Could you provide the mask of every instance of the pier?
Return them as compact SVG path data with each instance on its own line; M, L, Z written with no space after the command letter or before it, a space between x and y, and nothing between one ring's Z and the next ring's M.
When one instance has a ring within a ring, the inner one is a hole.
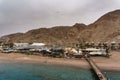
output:
M95 72L97 75L99 79L100 80L108 80L100 70L97 66L93 61L91 58L86 58L87 62L88 61L92 68Z

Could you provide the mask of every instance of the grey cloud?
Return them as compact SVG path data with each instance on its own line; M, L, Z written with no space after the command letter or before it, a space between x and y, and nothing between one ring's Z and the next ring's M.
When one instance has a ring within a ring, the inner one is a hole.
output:
M106 13L113 10L120 8L120 1L118 0L0 0L0 36L6 34L17 32L24 32L31 29L36 28L45 27L49 27L59 25L72 25L77 22L89 24L89 23L93 22L101 16ZM11 29L8 29L9 28Z

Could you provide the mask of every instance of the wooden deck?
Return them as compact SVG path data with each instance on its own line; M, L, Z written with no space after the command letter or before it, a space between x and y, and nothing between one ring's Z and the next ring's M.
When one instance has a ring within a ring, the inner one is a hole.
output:
M95 72L97 75L99 79L100 80L108 80L100 70L97 66L93 61L91 58L86 58L87 62L88 61L92 68Z

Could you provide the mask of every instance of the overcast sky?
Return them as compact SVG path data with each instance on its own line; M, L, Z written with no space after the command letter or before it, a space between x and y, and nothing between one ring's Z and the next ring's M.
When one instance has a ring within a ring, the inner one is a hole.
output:
M120 9L120 0L0 0L0 36L1 36L12 33L21 32L25 32L31 29L34 29L42 27L50 27L62 25L73 25L76 23L81 23L88 24L92 23L104 14L111 11L118 9Z

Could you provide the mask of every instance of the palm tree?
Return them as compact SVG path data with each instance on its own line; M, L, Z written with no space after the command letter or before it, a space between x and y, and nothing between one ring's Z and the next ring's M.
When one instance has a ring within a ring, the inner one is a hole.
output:
M79 46L79 44L76 44L77 49Z
M83 44L81 42L79 45L79 48L83 49Z
M108 46L107 45L107 43L103 43L103 47L105 50Z
M118 49L120 49L120 43L118 43Z
M95 46L94 42L91 42L90 46L94 48Z
M85 42L85 48L88 48L89 47L89 43L87 42Z
M13 43L9 43L9 47L12 48L13 48L14 44Z
M97 48L102 48L102 43L99 42L97 46L99 47Z

